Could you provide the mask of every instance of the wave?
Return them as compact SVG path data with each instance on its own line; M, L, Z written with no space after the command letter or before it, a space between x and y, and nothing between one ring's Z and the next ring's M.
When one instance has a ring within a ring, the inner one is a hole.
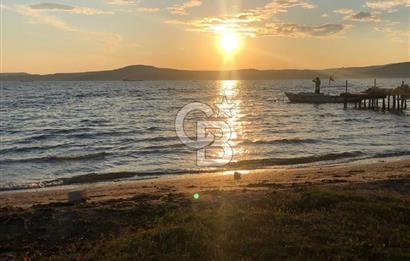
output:
M391 151L393 152L379 153L376 154L372 157L376 158L380 158L393 157L408 156L410 155L410 151L397 151L395 152Z
M331 153L323 155L318 155L305 157L289 158L272 158L249 160L244 160L230 163L228 166L234 168L260 168L269 166L282 165L291 165L304 164L325 161L331 161L343 159L359 157L360 156L364 156L365 154L359 151L352 152L336 153Z
M91 160L92 159L103 159L110 154L106 152L101 152L99 153L95 153L79 155L67 156L54 156L38 157L34 158L18 159L5 159L0 161L0 164L13 163L31 163L29 162L38 163L50 163L54 162L71 161Z
M239 143L239 145L249 146L250 145L264 145L283 144L310 144L319 143L320 141L321 140L313 139L300 139L296 138L292 139L288 139L284 138L286 139L268 140L258 140L254 141L250 140L245 140Z
M60 148L72 147L74 145L70 144L58 144L56 145L50 145L38 146L20 147L14 147L2 149L0 149L0 154L13 153L21 153L34 151L39 150L46 150Z
M18 185L12 185L0 187L0 191L11 190L16 190L64 185L71 185L111 181L121 179L128 179L138 177L142 179L153 178L157 178L161 176L168 175L196 174L211 173L233 170L246 169L260 169L271 166L304 164L323 161L328 161L352 158L365 155L361 152L355 151L354 152L334 153L323 155L306 157L290 158L271 158L265 159L245 160L231 163L221 168L192 170L187 169L183 170L163 170L142 172L124 171L120 172L98 173L90 173L64 178L57 179L43 182ZM68 157L69 160L74 158Z
M149 142L166 141L176 141L180 139L176 136L158 136L156 137L148 138L136 140L136 141L141 142Z

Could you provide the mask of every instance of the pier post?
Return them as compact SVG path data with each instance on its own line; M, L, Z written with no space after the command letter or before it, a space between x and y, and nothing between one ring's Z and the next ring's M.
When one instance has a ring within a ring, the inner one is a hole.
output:
M397 96L393 95L393 102L392 109L395 110L396 108L396 97Z
M404 110L404 100L402 96L401 99L401 106L400 111L403 112Z
M386 109L385 97L384 99L383 97L382 106L382 110L385 111Z
M387 98L388 104L387 105L387 109L390 110L390 95L388 95Z

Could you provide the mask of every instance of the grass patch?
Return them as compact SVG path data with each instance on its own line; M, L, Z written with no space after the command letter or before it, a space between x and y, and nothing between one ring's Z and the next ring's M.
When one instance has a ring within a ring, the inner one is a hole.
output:
M345 185L343 187L326 185L309 187L302 189L271 190L267 192L240 191L226 192L212 192L207 195L215 200L199 201L179 207L169 209L151 217L148 225L129 224L116 233L107 233L95 240L81 244L70 243L46 256L53 259L110 260L292 260L364 259L369 260L410 260L410 203L409 192L381 184L372 183L359 186ZM408 186L409 180L401 180L396 186ZM137 215L145 215L134 210Z

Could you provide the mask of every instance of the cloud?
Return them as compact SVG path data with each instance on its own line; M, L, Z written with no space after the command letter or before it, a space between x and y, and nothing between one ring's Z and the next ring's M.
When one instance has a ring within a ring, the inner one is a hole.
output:
M75 7L61 4L53 3L38 3L40 4L30 5L29 7L34 10L52 12L68 12L77 14L92 15L96 15L113 14L113 12L101 10L85 7Z
M139 12L152 13L162 11L158 8L150 8L141 7L137 8L138 13Z
M187 15L187 9L190 9L194 7L201 6L202 4L203 3L199 0L191 0L187 2L186 2L181 5L174 5L170 7L166 8L173 14L182 15Z
M274 0L262 7L249 10L240 14L236 15L238 19L245 20L249 19L254 21L258 20L259 21L266 20L270 18L274 15L280 13L284 13L288 12L288 9L296 7L300 7L304 9L313 9L318 7L313 4L303 0ZM241 16L247 17L243 19Z
M60 30L73 32L77 30L73 27L67 24L62 20L57 17L49 15L38 10L34 8L34 9L28 6L24 6L18 5L20 6L16 6L16 11L22 15L27 17L30 18L32 23L39 23L48 25Z
M36 4L29 6L33 9L40 10L73 10L74 8L74 7L61 4L51 3L42 3L38 4Z
M344 20L354 21L365 22L377 22L381 21L380 17L379 17L376 15L369 12L360 12L356 13L354 10L350 9L339 9L332 11L335 13L346 15L344 16Z
M294 23L285 23L278 21L272 21L274 14L287 12L289 8L298 7L309 9L315 8L316 6L305 1L297 0L275 0L260 8L252 9L244 12L231 15L215 17L208 17L196 20L168 20L164 23L186 26L189 31L194 31L214 33L220 33L226 31L234 32L240 35L253 37L274 36L301 38L313 37L320 38L333 38L339 36L352 26L348 25L340 24L328 24L313 26L302 25Z
M209 18L205 19L192 21L169 20L165 22L171 24L184 25L188 27L190 31L195 31L213 33L218 33L226 31L234 32L243 36L259 37L268 36L276 36L296 38L334 38L341 35L352 26L349 25L339 24L329 24L314 26L301 25L294 23L271 22L267 23L241 23L244 21L254 21L249 19L241 20L234 20L237 22L231 23L227 23L227 20L221 20L218 18Z
M335 13L347 15L350 15L354 13L354 10L353 9L343 8L344 9L339 9L332 11Z
M351 27L349 25L337 24L328 24L317 26L312 26L300 25L292 23L271 23L267 24L265 30L262 32L266 35L273 36L280 36L298 38L302 38L313 37L322 38L335 37L343 33L347 29Z
M376 22L380 21L380 18L377 16L368 12L361 12L345 17L346 20L360 21L367 22L372 21Z
M395 29L390 26L380 26L375 28L376 31L386 33L390 39L394 42L399 43L405 43L410 44L409 40L410 32L410 31L400 30Z
M404 6L407 7L405 6L409 7L410 5L410 0L371 0L373 1L368 1L366 2L366 6L372 9L380 10L385 11L393 12L397 10L397 8Z
M135 5L140 1L134 0L106 0L104 1L108 4L115 5L125 6L123 5Z
M260 13L264 15L268 15L268 16L273 14L287 12L288 9L295 7L300 7L306 9L313 9L317 7L316 5L307 2L302 0L275 0L265 5L263 8L254 10L255 13Z
M55 16L49 14L42 9L37 9L30 6L19 5L14 8L18 13L24 16L29 18L31 23L38 23L53 27L59 30L72 33L79 35L84 38L97 42L101 47L104 52L109 52L119 47L124 41L122 36L114 33L108 32L93 32L87 31L81 28L76 27L67 23L63 20Z

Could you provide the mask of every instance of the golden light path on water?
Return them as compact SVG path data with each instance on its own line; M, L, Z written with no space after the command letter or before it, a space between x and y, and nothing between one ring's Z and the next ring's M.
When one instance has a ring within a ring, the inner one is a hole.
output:
M215 104L227 103L224 110L225 114L224 121L230 126L231 132L229 133L225 133L225 139L229 139L228 145L229 144L233 151L233 155L232 162L234 162L242 159L241 155L244 153L243 148L240 147L240 142L242 141L243 133L243 127L242 123L240 119L241 115L241 107L243 102L239 94L240 82L235 80L225 80L219 82L218 86L219 90L218 89L219 94L216 99ZM217 154L217 158L223 158L223 155L228 151L223 149L219 149ZM233 171L227 171L223 174L233 174Z

